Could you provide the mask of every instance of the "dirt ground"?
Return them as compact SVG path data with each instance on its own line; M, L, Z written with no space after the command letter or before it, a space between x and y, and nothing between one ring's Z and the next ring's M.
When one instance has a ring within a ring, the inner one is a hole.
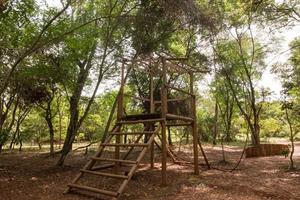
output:
M200 166L201 171L199 176L193 175L193 165L183 166L176 165L171 162L168 163L168 187L160 187L160 169L159 158L157 155L155 169L150 170L148 164L143 164L135 176L130 182L121 198L125 200L140 199L153 199L157 200L164 199L168 200L197 199L205 200L212 199L234 199L242 200L247 199L251 200L266 199L300 199L300 171L287 171L288 159L281 156L243 159L238 169L232 172L228 172L225 170L206 170L205 165ZM66 166L62 168L55 167L56 158L51 158L44 155L46 154L27 152L4 152L0 157L0 200L35 200L39 199L52 200L85 200L93 198L75 194L62 195L67 183L71 181L88 159L88 156L84 156L82 152L70 155L66 162ZM234 166L235 162L239 159L242 149L237 147L226 146L225 150L228 163L226 164L219 162L221 159L221 149L218 147L204 146L208 157L213 166L221 169L228 169ZM300 144L297 144L295 157L296 163L300 166ZM186 158L192 155L190 152L180 153Z

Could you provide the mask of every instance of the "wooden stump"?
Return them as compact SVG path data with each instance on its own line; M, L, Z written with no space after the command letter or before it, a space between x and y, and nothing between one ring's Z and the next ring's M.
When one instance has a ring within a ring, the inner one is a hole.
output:
M288 155L289 151L289 146L286 144L260 144L260 145L248 147L246 149L246 158L255 157L273 156L276 155Z

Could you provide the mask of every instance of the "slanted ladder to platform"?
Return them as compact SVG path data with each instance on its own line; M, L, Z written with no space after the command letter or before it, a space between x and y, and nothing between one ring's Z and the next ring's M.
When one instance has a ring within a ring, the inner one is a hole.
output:
M133 176L144 157L148 149L150 149L155 137L158 133L160 129L159 122L163 119L154 119L150 120L146 120L148 125L143 131L135 132L120 132L122 126L132 124L137 124L141 123L145 125L145 120L122 121L118 121L114 129L108 136L105 142L101 144L99 150L95 156L91 157L89 161L83 168L77 176L72 183L68 184L68 188L65 193L72 191L78 192L82 192L86 194L91 196L98 197L101 195L109 196L113 198L118 199L124 190L126 186ZM77 183L86 175L84 174L88 174L100 177L108 177L112 179L117 179L122 181L117 191L110 191L105 189L97 188ZM115 148L115 152L119 153L116 157L112 158L108 158L103 155L103 153L106 148ZM120 136L131 136L136 135L135 141L131 143L120 143ZM135 148L141 148L136 160L131 160L127 159L129 155ZM125 165L129 166L129 170L122 174L118 168ZM127 152L120 158L119 148L123 148L128 147ZM108 168L114 168L113 171L108 173L100 170L106 169ZM145 144L140 142L144 135L147 139L147 142ZM107 162L112 163L98 166L95 165L100 162Z

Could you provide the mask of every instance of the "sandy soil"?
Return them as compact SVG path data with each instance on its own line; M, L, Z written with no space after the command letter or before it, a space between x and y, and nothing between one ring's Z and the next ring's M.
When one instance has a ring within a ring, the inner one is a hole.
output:
M201 164L201 171L199 176L193 175L193 168L191 165L185 166L176 165L171 162L168 163L168 187L160 187L160 173L159 156L155 156L157 161L155 169L149 170L149 164L143 164L135 176L130 182L121 198L125 200L138 199L153 199L157 200L164 199L168 200L197 199L205 200L212 199L244 199L254 200L263 199L300 199L300 171L287 171L288 159L280 156L244 159L236 171L230 172L222 170L206 170L205 166ZM66 162L66 166L62 168L55 167L56 158L47 157L43 154L26 152L20 153L5 152L0 157L0 200L34 200L38 199L53 200L81 200L94 199L85 196L73 194L62 195L67 183L71 181L78 171L89 159L81 153L71 154ZM241 153L241 148L235 147L225 147L226 157L229 163L225 164L221 163L221 149L217 147L204 146L210 161L214 167L222 169L228 169L234 166ZM298 144L295 157L296 163L300 166L300 144ZM191 152L186 151L179 156L191 159Z

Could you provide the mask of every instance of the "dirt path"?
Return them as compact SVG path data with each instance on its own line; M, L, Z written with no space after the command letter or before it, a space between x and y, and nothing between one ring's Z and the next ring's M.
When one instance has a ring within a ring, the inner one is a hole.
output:
M183 166L175 165L169 162L168 167L168 178L169 186L165 187L160 187L160 165L156 163L156 169L152 170L148 170L148 164L143 165L138 173L130 183L126 189L122 199L130 200L135 199L153 199L157 200L164 199L168 200L197 199L205 200L212 199L247 199L251 200L264 199L300 199L300 171L288 172L286 168L288 164L288 159L281 156L245 159L237 170L231 173L218 170L207 170L202 165L200 175L195 177L192 173L193 169L192 166ZM53 200L80 200L94 199L72 194L64 195L61 193L66 189L66 184L70 182L78 171L86 162L88 158L80 154L71 155L67 162L68 167L60 168L53 167L57 158L50 158L38 153L11 153L0 155L0 200L34 200L38 199ZM229 164L223 165L218 162L221 158L221 149L205 146L209 158L213 165L223 169L232 167L240 155L242 149L235 147L226 147L226 154ZM298 144L296 154L296 163L300 166L300 146ZM185 152L184 156L188 158L191 152Z

